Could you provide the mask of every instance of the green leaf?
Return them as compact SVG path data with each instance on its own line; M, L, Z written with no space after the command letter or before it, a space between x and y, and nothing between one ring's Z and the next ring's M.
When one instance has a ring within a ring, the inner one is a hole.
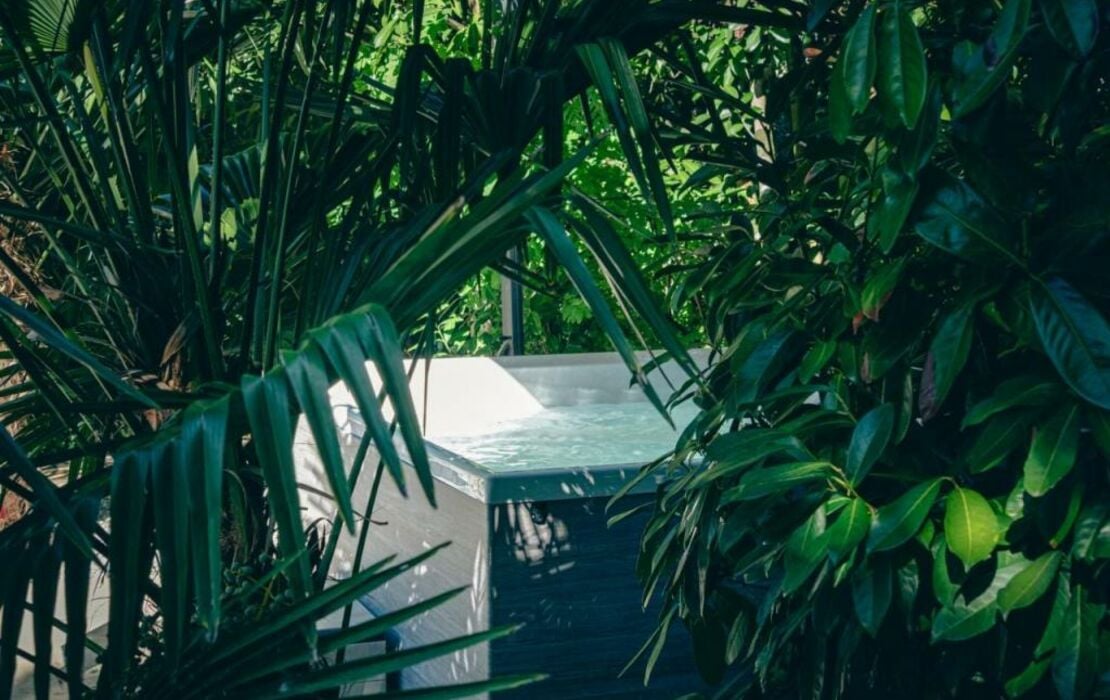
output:
M871 561L869 566L859 571L852 581L852 591L853 607L860 623L872 637L876 637L881 624L889 609L893 593L893 576L890 565L884 559Z
M182 647L188 622L189 547L188 474L183 463L174 458L173 445L163 441L151 447L150 477L156 540L159 558L159 569L161 594L160 607L163 618L163 630L167 659L172 666L177 663ZM203 465L192 465L193 468L203 469Z
M778 494L799 486L825 480L832 472L832 465L827 462L794 462L774 466L756 469L745 473L737 486L725 492L723 498L725 503L737 501L752 500L766 496Z
M973 474L987 471L1001 464L1003 460L1026 441L1032 421L1028 415L1023 414L1018 416L1000 415L991 419L976 437L963 459L964 466Z
M1043 554L1014 576L998 594L998 605L1004 614L1031 605L1047 592L1054 580L1063 557L1062 553L1053 551Z
M889 254L903 229L919 190L919 184L916 177L908 175L899 169L888 165L881 172L882 189L883 193L874 214L868 221L871 237L878 239L881 250Z
M844 76L844 61L839 61L831 72L830 79L828 105L829 130L835 141L842 144L846 141L851 129L852 119L852 111Z
M1079 395L1101 408L1110 409L1110 326L1100 312L1063 279L1056 277L1046 283L1038 281L1031 288L1031 307L1037 331L1046 352L1062 378Z
M274 371L262 378L244 374L241 383L244 404L251 429L251 437L265 480L271 516L277 524L279 550L283 558L300 558L292 571L291 581L294 589L300 597L308 596L311 586L306 557L300 557L305 545L301 522L299 494L292 451L293 443L293 407L290 401L289 388L282 371Z
M825 367L836 351L836 342L832 340L816 341L803 357L799 366L798 375L800 382L806 383Z
M108 653L104 663L104 670L116 683L124 678L131 667L138 643L139 623L142 601L141 584L147 580L147 572L142 570L143 551L147 535L144 520L147 503L147 487L150 464L148 453L139 451L119 455L112 468L110 511L112 537L109 542L110 597L109 606Z
M1047 28L1057 42L1069 52L1080 57L1086 56L1094 46L1098 31L1099 20L1096 0L1039 0L1041 11Z
M217 634L221 615L222 579L222 558L223 476L230 402L227 397L218 400L195 402L185 411L181 433L173 456L177 463L173 469L188 476L186 495L189 511L193 577L197 602L197 621L204 630L210 642Z
M925 101L927 77L924 49L910 13L896 0L884 8L878 30L878 96L894 109L906 127L912 129L916 124Z
M1072 591L1062 625L1056 636L1056 652L1053 659L1052 667L1054 684L1062 700L1072 700L1088 697L1099 673L1099 627L1105 615L1105 605L1090 602L1087 590L1081 585L1076 585Z
M974 304L966 304L945 316L930 346L921 382L919 405L923 420L929 420L938 412L956 379L966 362L971 347L974 310Z
M1058 384L1033 375L1025 375L1000 383L992 396L976 404L966 413L961 427L966 428L980 423L1000 412L1014 407L1047 405L1055 402L1062 392L1062 387Z
M968 569L989 557L1000 539L1001 533L998 518L985 498L974 490L956 487L946 498L945 506L944 531L948 549L962 561Z
M878 509L873 518L867 542L867 552L883 551L895 548L909 540L919 529L925 520L939 492L942 481L937 478L915 486L891 503Z
M1031 10L1031 0L1007 0L989 37L983 45L975 47L966 44L957 47L954 62L956 77L953 86L953 118L961 118L979 107L1004 82L1010 77L1011 69L1026 30Z
M1076 461L1079 437L1079 418L1080 414L1078 405L1072 404L1057 412L1044 423L1036 428L1028 456L1024 465L1024 482L1026 492L1037 497L1043 496L1071 471Z
M858 485L864 479L888 445L892 434L894 423L894 410L890 404L883 404L870 411L861 418L854 429L847 452L845 470L851 484Z
M862 498L852 497L848 505L843 508L832 525L827 530L827 544L830 557L835 563L847 557L866 536L871 522L869 506Z
M298 352L283 351L282 360L289 382L313 435L316 449L320 456L329 485L338 505L340 514L350 533L354 533L354 517L351 502L351 495L347 480L336 427L328 392L329 383L324 358L316 344L309 344Z
M878 57L875 45L875 24L877 3L869 3L861 13L853 26L846 35L840 57L840 61L843 65L842 72L839 77L843 80L844 90L853 113L860 113L865 109L870 99L870 92L876 76Z
M947 547L943 534L936 538L931 548L933 559L933 567L931 579L933 590L937 602L946 607L953 603L960 587L952 581L949 573L947 555Z
M933 187L918 198L922 204L912 225L915 232L924 239L938 248L963 259L992 267L1008 262L1020 267L1023 263L1015 256L1010 227L1003 218L982 199L967 183L946 175L938 177Z
M791 594L808 579L824 558L826 547L825 512L823 507L818 507L810 517L790 535L786 542L784 553L784 561L785 573L782 590L784 594Z
M979 605L957 602L952 605L944 608L935 615L932 626L931 636L934 643L940 641L962 641L983 634L994 626L997 618L998 610L997 605L993 602Z

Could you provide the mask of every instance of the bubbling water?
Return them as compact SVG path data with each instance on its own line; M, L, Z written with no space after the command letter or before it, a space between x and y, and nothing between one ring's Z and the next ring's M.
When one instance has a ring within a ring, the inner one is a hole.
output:
M698 409L687 402L678 406L670 413L677 429L672 429L654 407L648 402L610 403L552 407L528 416L497 422L479 434L463 435L427 436L428 441L494 471L501 471L634 464L646 464L672 450L682 430L697 415Z

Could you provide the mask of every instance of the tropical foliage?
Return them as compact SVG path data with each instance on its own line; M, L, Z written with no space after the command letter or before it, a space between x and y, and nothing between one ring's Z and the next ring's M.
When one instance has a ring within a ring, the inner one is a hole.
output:
M71 695L146 696L185 686L196 695L322 694L343 684L505 633L502 629L361 661L343 661L342 649L442 600L425 601L326 639L317 636L315 622L424 558L382 563L328 586L331 559L340 526L366 533L373 504L353 504L350 497L372 438L382 459L375 469L405 487L393 429L411 454L423 499L435 496L400 357L425 351L443 305L464 282L536 233L642 382L628 339L580 253L589 249L624 308L645 318L650 334L681 359L685 354L601 207L562 188L567 175L591 156L592 144L564 153L564 106L596 83L646 200L671 222L654 147L629 59L696 16L729 16L712 2L528 3L474 15L477 59L444 56L422 41L423 3L416 3L397 71L368 72L360 62L389 24L389 3L298 0L283 2L40 2L0 9L5 194L0 209L9 240L0 259L18 294L0 299L0 335L6 354L0 482L33 507L0 535L6 565L0 575L0 688L10 689L17 656L34 662L37 693L45 693L52 675L66 679ZM302 528L292 452L294 421L302 412L319 446L340 516L324 534ZM335 380L347 383L370 427L352 471L342 465L326 392ZM105 569L110 593L106 643L92 641L86 604L91 570ZM442 691L445 696L482 692L531 680L519 677ZM103 665L93 688L84 687L84 649ZM30 585L33 646L18 644ZM65 636L65 668L52 666L54 629ZM374 361L384 386L371 386L364 362Z
M689 185L731 192L704 258L688 266L675 303L696 302L715 352L703 386L686 390L704 410L671 457L645 471L670 475L643 537L640 567L647 593L665 601L657 645L680 620L693 632L699 664L707 678L723 681L722 697L1106 697L1110 692L1110 470L1110 288L1103 272L1110 252L1110 121L1108 5L1090 0L919 3L871 0L856 2L775 3L789 27L747 22L729 34L693 29L686 38L701 48L693 59L668 61L669 80L648 95L669 148L703 165Z

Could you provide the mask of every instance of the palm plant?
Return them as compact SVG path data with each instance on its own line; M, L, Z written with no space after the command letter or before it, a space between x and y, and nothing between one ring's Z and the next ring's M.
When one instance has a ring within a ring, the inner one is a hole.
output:
M422 496L434 502L433 485L401 363L402 353L421 351L440 304L464 281L533 233L542 236L641 383L644 373L568 231L592 252L625 309L637 312L670 354L690 364L600 207L582 198L563 198L560 183L590 150L564 157L561 121L565 105L595 83L643 191L669 221L654 143L629 59L695 16L728 19L732 10L703 2L546 2L484 7L479 62L443 58L420 40L423 2L414 4L412 38L393 86L357 74L358 55L383 10L371 0L77 2L40 0L21 8L0 7L2 132L17 167L4 170L0 215L13 243L0 260L21 290L23 303L0 297L0 335L7 357L0 437L0 484L34 507L0 536L7 565L0 576L0 688L10 689L17 656L33 661L40 696L56 674L80 697L86 647L104 664L94 689L98 695L157 695L184 686L194 695L311 695L490 637L477 635L362 661L325 665L320 658L439 603L432 599L320 640L314 622L426 557L359 570L347 581L327 586L338 528L369 527L370 502L357 514L350 495L371 439L383 459L376 465L404 488L406 475L392 438L395 427L412 460ZM325 463L338 513L326 539L304 536L292 452L293 421L303 412ZM326 391L335 380L349 385L370 428L352 470L342 464ZM90 567L106 568L111 592L106 645L90 641L86 608ZM33 581L33 649L18 646L28 587ZM443 693L480 693L531 679L511 677ZM66 635L64 670L51 665L53 628ZM372 387L363 367L374 361L384 385ZM66 622L58 622L53 598L62 587Z

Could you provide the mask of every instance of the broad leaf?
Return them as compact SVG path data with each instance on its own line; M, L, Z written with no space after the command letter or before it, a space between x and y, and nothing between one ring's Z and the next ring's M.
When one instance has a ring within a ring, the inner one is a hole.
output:
M1099 666L1100 649L1099 638L1099 628L1105 616L1105 605L1091 602L1090 595L1081 584L1073 588L1062 625L1056 636L1056 652L1053 659L1052 667L1054 684L1062 700L1075 700L1088 696L1100 671Z
M784 554L785 575L783 582L783 594L789 594L796 590L804 583L823 560L826 552L826 520L824 508L819 506L810 517L787 538Z
M1035 283L1031 290L1031 306L1037 331L1046 352L1060 375L1075 392L1092 403L1104 409L1110 409L1110 327L1103 315L1069 284L1061 278L1053 278L1046 283Z
M915 486L891 503L878 509L873 518L867 542L868 552L889 550L900 546L916 534L925 520L939 492L942 481L937 478Z
M843 67L839 76L843 81L844 91L853 114L862 112L868 104L877 69L878 53L875 44L876 3L868 3L845 38L840 57Z
M873 637L877 636L879 628L889 609L893 591L893 575L889 564L884 558L871 561L869 566L860 570L852 581L852 595L853 605L857 618L866 631Z
M992 396L972 406L966 413L962 423L963 428L978 424L998 413L1014 407L1029 406L1039 406L1052 403L1064 391L1059 384L1033 375L1023 375L1000 383Z
M919 397L919 407L924 421L936 415L948 394L956 378L966 362L971 347L974 305L969 304L959 308L947 315L941 323L929 349L921 382L921 391Z
M1086 56L1094 46L1099 27L1098 6L1096 0L1039 0L1041 11L1047 28L1057 42L1071 53L1081 57Z
M1047 591L1055 579L1063 556L1061 552L1047 552L1036 559L1020 572L998 593L998 605L1004 614L1033 604Z
M796 487L826 480L832 472L832 465L826 462L794 462L790 463L756 469L745 473L737 486L725 492L723 498L725 502L749 500L782 493Z
M1015 247L1012 240L1012 229L999 214L986 203L966 182L942 175L933 186L919 197L920 206L912 225L917 234L936 247L960 258L995 268L1006 262L1020 266L1021 262L1014 253Z
M890 404L883 404L871 410L860 419L853 432L847 453L845 469L851 483L856 486L862 481L886 448L891 438L894 421L894 410Z
M1076 461L1079 438L1079 407L1073 404L1060 410L1045 422L1036 427L1033 440L1024 467L1024 483L1026 491L1031 495L1039 497L1045 494L1070 472Z
M965 567L969 568L989 557L1000 539L1001 533L998 518L984 497L974 490L956 487L946 498L945 505L944 531L948 549L962 561Z
M885 8L881 14L878 30L878 92L880 99L890 105L906 127L912 129L916 124L925 100L927 81L924 48L908 10L897 0Z
M830 557L835 563L847 557L850 553L867 535L871 521L869 505L860 498L854 496L848 504L841 510L836 519L827 531L827 546Z
M975 47L966 44L956 47L954 62L956 77L953 89L953 117L960 118L978 108L1001 85L1010 77L1011 69L1026 30L1031 10L1031 0L1007 0L989 37L983 45Z

